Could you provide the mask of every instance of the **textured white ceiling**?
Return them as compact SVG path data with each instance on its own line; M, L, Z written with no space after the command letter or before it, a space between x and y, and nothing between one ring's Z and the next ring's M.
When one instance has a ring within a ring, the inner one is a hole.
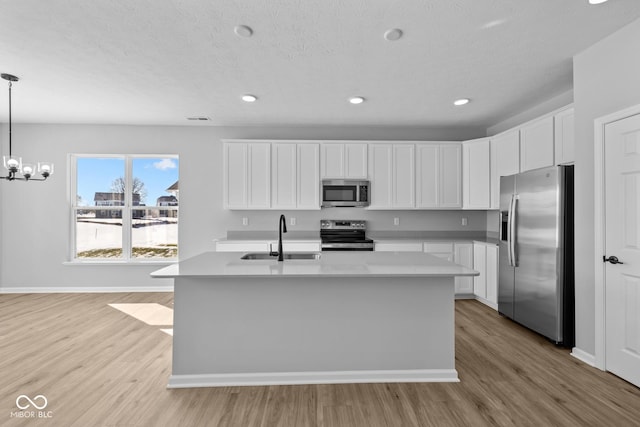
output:
M640 16L640 0L615 0L593 7L585 0L228 0L22 0L2 2L0 10L0 71L21 77L13 91L14 122L160 124L193 124L184 119L189 116L209 116L215 125L374 125L486 127L572 89L572 56ZM0 119L7 121L7 82L0 81ZM383 33L391 28L401 28L405 35L395 43L384 40ZM239 38L232 29L241 23L254 29L252 38ZM451 102L460 96L473 99L466 107L454 107ZM260 97L253 105L242 102L239 97L247 92ZM346 101L351 95L365 96L367 102L356 106Z

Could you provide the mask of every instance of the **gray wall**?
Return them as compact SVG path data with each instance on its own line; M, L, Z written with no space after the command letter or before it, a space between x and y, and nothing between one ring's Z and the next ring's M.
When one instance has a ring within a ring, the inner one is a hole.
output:
M364 127L236 127L186 126L182 127L78 125L44 125L14 124L14 154L34 160L49 160L55 162L55 175L46 183L3 182L0 215L2 235L0 246L0 286L5 288L22 287L134 287L165 286L171 282L150 279L147 274L159 267L144 265L64 265L69 257L69 232L71 225L69 206L68 158L70 153L176 154L180 155L180 218L179 235L180 257L185 258L214 248L213 238L225 237L227 230L274 230L279 212L227 211L222 208L222 138L408 140L464 140L484 136L484 129L444 129ZM435 211L369 212L342 209L333 211L285 212L288 216L295 216L298 224L291 230L317 230L320 217L362 217L369 220L371 230L418 230L422 231L481 230L486 229L486 214L482 212L443 212ZM462 216L469 219L468 227L460 227ZM242 227L242 217L249 217L249 227ZM400 217L400 227L393 226L393 217ZM6 152L7 139L3 138L3 147Z
M575 169L576 195L576 215L575 219L576 233L576 347L591 355L595 354L595 314L594 307L595 289L594 262L594 123L595 119L640 103L640 23L640 19L627 26L581 53L574 58L574 97L576 132L576 165Z

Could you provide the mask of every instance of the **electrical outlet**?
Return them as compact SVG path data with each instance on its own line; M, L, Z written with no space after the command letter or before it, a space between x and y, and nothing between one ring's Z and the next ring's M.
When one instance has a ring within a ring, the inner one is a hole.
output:
M291 226L295 226L296 224L296 219L295 217L291 217L290 220L290 224Z
M242 225L244 226L248 226L249 222L248 218L247 217L243 217L242 220Z
M397 217L394 217L393 222L394 225L397 226L399 225L400 221L401 220Z
M466 217L462 217L461 221L461 225L463 226L467 226L468 222L467 218Z

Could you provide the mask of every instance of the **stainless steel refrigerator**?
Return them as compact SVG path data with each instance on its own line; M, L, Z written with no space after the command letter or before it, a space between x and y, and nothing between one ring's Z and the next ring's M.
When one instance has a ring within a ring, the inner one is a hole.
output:
M500 236L499 259L498 309L501 314L545 336L557 344L569 347L574 346L574 253L573 166L559 166L534 170L500 178Z

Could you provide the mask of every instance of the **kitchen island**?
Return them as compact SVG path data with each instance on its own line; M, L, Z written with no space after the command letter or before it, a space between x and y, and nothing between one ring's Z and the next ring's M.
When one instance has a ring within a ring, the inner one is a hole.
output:
M475 271L422 252L322 252L317 260L242 260L239 253L208 252L151 273L154 278L174 278L174 311L173 366L168 388L280 384L384 382L456 382L458 378L455 368L454 337L454 276L477 276Z

